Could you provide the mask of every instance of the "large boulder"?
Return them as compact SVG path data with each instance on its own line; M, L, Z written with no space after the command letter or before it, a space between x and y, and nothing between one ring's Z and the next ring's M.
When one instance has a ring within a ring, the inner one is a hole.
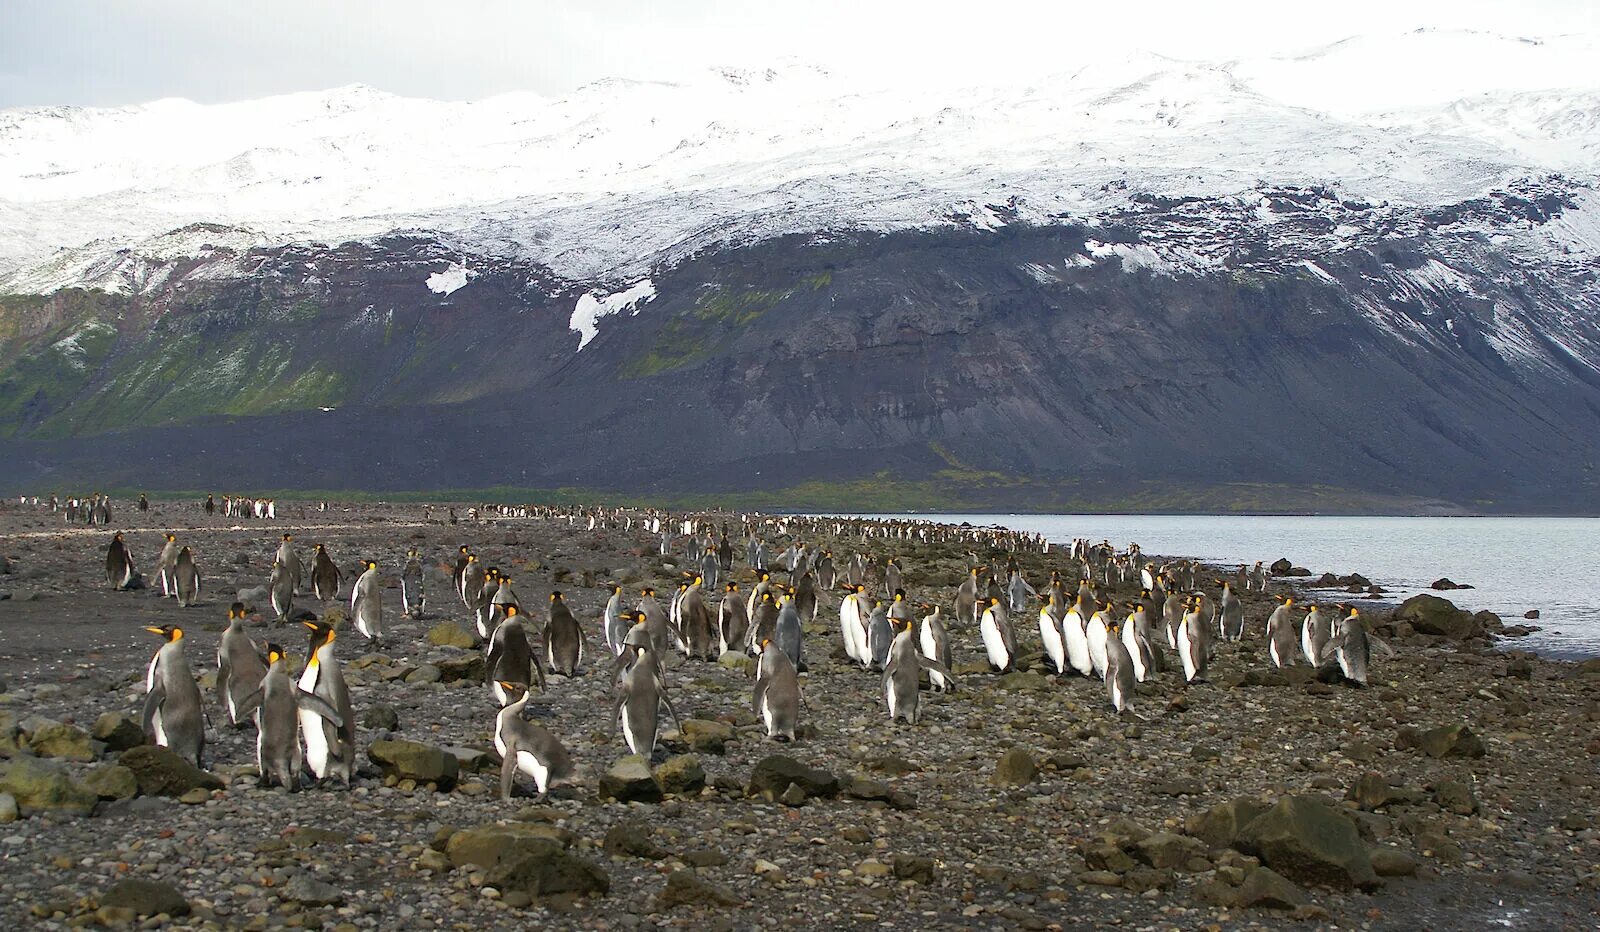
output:
M1454 724L1428 729L1408 738L1404 743L1412 743L1430 757L1439 758L1480 758L1486 756L1487 750L1482 740L1466 724Z
M92 762L100 756L103 746L92 739L88 733L73 725L57 722L46 722L35 727L28 736L28 747L37 756L80 762Z
M13 796L20 815L25 816L37 813L52 812L80 815L90 814L100 798L96 793L73 780L66 766L55 761L25 756L21 756L8 761L0 760L0 792Z
M687 719L682 722L682 737L695 752L719 754L725 753L726 744L735 739L735 732L732 726L724 722L700 719Z
M187 916L192 909L183 894L170 884L141 878L128 878L118 882L98 898L102 907L131 910L136 916L147 917L162 915L176 917Z
M1023 786L1033 782L1038 773L1037 764L1026 749L1014 747L1007 751L998 759L992 779L995 784L1001 786Z
M1234 846L1261 859L1264 864L1291 880L1345 889L1354 888L1371 889L1380 883L1371 863L1370 855L1354 822L1325 800L1316 796L1286 796L1270 809L1245 825L1234 842Z
M196 789L215 790L223 788L223 783L218 777L199 768L169 748L153 745L142 745L124 751L117 762L133 772L142 795L178 797Z
M738 895L728 888L711 882L700 877L691 869L676 870L667 876L665 888L657 895L654 906L658 910L666 910L681 906L687 906L698 909L712 907L730 907L739 905L742 901Z
M609 877L600 865L572 854L558 845L551 844L522 851L502 861L486 872L485 885L500 890L502 895L518 893L531 899L554 898L567 901L605 895L609 890Z
M1201 813L1191 815L1186 822L1185 831L1213 848L1224 848L1231 847L1243 827L1262 814L1269 808L1265 803L1253 798L1240 798L1220 803Z
M659 802L663 796L662 784L651 771L647 759L640 755L628 755L617 760L602 774L599 781L598 794L602 799L613 799L623 802Z
M119 800L135 796L138 791L138 782L133 772L128 768L119 764L108 763L90 770L82 779L83 786L96 794L99 798L107 800Z
M97 740L102 741L109 752L118 753L145 743L145 736L139 722L128 714L113 712L106 712L97 717L91 729L91 735Z
M445 845L445 853L454 867L471 865L486 869L495 867L531 852L566 848L571 834L553 825L524 822L492 823L458 831L450 835Z
M807 766L790 757L782 755L773 755L760 760L753 770L747 786L747 795L758 796L774 802L792 786L797 787L806 798L818 797L831 798L839 793L841 785L837 777L827 771Z
M1419 594L1406 600L1393 613L1393 621L1408 623L1416 633L1446 637L1455 640L1485 637L1485 632L1481 624L1469 613L1458 608L1447 599L1427 594Z
M427 634L428 644L439 647L451 647L463 649L470 649L476 646L476 639L474 633L452 622L444 621L431 628Z
M706 774L697 756L692 754L672 756L655 769L655 775L664 792L679 795L698 794L706 786Z
M381 740L373 742L368 751L369 758L381 768L385 774L402 780L409 779L421 783L433 783L441 789L448 789L454 785L460 771L457 757L445 749L416 742L400 740Z

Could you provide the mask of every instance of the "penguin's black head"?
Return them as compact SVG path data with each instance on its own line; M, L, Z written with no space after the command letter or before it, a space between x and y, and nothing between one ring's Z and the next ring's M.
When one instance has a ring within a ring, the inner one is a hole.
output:
M508 706L517 702L526 694L527 690L526 684L510 681L497 681L502 690L504 691L506 698L505 704Z
M282 647L274 643L267 644L267 664L270 666L287 658Z
M228 616L230 619L235 618L242 618L246 615L244 603L236 601L231 604L228 610Z

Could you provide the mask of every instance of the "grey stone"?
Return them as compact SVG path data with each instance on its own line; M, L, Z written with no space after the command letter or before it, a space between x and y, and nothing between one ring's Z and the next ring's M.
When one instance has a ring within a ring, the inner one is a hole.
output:
M664 793L661 783L651 771L646 759L640 755L629 755L618 759L601 775L599 783L599 797L613 799L623 802L660 802Z
M1314 796L1286 796L1270 809L1245 825L1234 842L1234 846L1261 859L1265 865L1297 882L1322 884L1343 889L1354 887L1369 889L1378 885L1379 881L1372 867L1369 854L1354 823L1324 799Z
M117 883L99 897L100 905L105 907L130 909L137 916L147 917L165 914L174 917L187 916L191 910L189 902L176 888L167 883L137 878L128 878Z
M1033 782L1038 772L1037 766L1029 752L1022 748L1014 747L1004 753L997 762L992 781L999 786L1022 786Z
M459 763L455 755L442 748L417 742L398 740L382 740L373 742L368 751L369 758L381 768L386 775L434 784L445 791L454 785L459 775Z

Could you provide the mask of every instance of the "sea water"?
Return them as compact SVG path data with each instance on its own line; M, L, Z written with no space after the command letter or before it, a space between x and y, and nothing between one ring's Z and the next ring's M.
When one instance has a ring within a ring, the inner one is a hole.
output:
M1436 593L1468 610L1493 610L1507 624L1529 624L1543 629L1525 638L1505 640L1502 644L1562 657L1600 656L1600 518L1097 515L912 514L871 516L1000 526L1041 534L1054 544L1080 537L1110 541L1122 550L1135 541L1145 554L1190 557L1225 566L1267 564L1283 557L1319 576L1326 571L1339 575L1358 572L1387 590L1394 604L1427 588L1441 576L1475 588ZM1541 612L1539 620L1523 620L1529 609ZM1329 601L1342 600L1342 591L1329 589Z

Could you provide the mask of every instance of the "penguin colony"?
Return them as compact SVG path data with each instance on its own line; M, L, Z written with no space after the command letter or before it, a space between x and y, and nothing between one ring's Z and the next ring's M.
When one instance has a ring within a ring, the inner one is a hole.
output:
M1079 538L1063 548L1023 532L923 522L763 516L675 516L653 511L485 506L472 513L562 521L573 527L642 531L687 569L672 594L611 584L600 618L579 619L560 590L545 593L537 610L518 595L509 572L487 565L465 544L452 556L450 614L477 631L485 657L484 705L502 765L501 796L509 801L519 775L531 780L540 797L575 774L573 759L552 730L527 717L530 695L561 690L551 679L598 674L610 678L617 739L632 753L650 757L657 748L664 712L676 723L668 671L681 664L714 662L730 651L755 658L749 708L775 742L803 738L802 716L826 713L827 696L806 697L807 625L836 612L844 657L880 683L887 721L918 724L925 690L935 696L974 685L955 674L957 652L978 656L994 675L1013 672L1033 613L1047 668L1063 685L1080 678L1100 683L1106 706L1119 715L1134 708L1139 684L1164 675L1188 684L1204 682L1216 643L1256 638L1246 630L1239 591L1265 592L1268 582L1260 563L1220 579L1192 560L1149 560L1135 543L1125 550ZM230 605L217 654L216 698L231 725L255 728L259 780L295 791L304 781L351 783L356 774L355 702L342 674L337 644L354 636L372 650L384 645L384 582L377 559L362 558L348 588L347 628L293 606L303 589L325 604L343 602L346 576L321 542L306 553L287 532L276 545L267 588L273 626L308 636L299 671L275 635L259 641L248 630L262 614L237 601ZM1333 609L1281 595L1260 636L1263 662L1280 667L1307 662L1327 679L1365 686L1373 643L1359 610L1342 604ZM204 767L206 706L187 655L182 624L147 628L163 640L147 665L143 726L150 739ZM869 542L893 546L958 542L967 546L968 571L961 579L908 591L908 568L896 557L874 562L860 550L840 559L831 548ZM192 607L203 589L196 554L169 532L153 564L162 595ZM424 559L414 547L397 560L403 613L416 619L426 610ZM113 590L135 589L140 578L121 532L106 544L106 581ZM1041 554L1054 569L1036 587L1018 568L1019 553Z

